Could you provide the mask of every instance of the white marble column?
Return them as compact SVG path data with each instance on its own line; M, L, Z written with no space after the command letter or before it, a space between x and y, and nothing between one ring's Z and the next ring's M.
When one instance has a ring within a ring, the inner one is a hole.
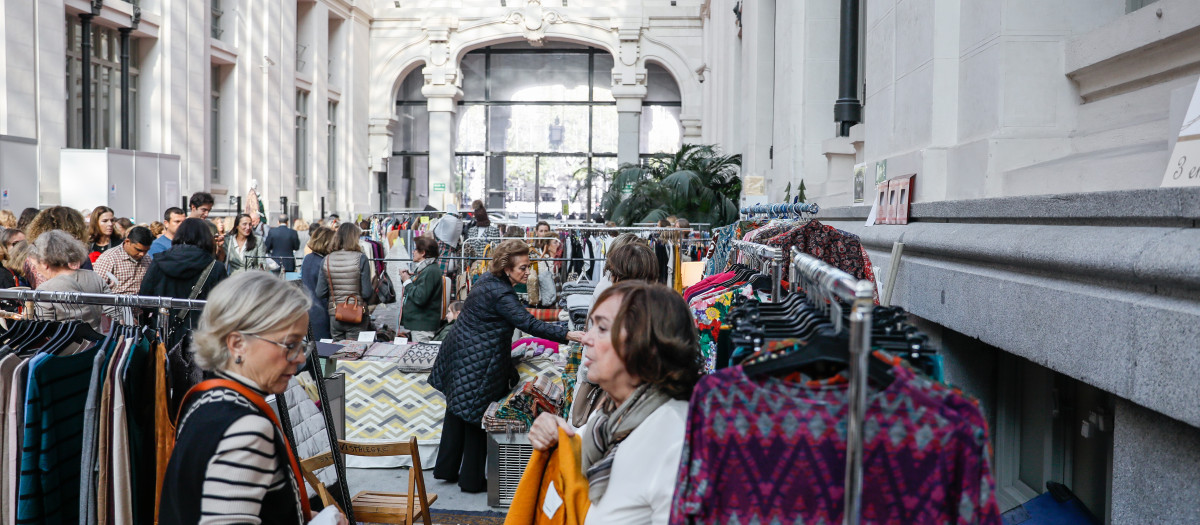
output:
M452 84L434 85L427 84L422 91L428 100L429 122L429 178L427 203L440 210L447 210L449 205L447 197L453 193L452 180L455 166L456 120L457 103L462 96L462 90Z
M617 102L618 120L618 165L637 164L639 160L641 139L640 135L642 102L646 92L646 87L642 85L632 86L614 86L613 92Z

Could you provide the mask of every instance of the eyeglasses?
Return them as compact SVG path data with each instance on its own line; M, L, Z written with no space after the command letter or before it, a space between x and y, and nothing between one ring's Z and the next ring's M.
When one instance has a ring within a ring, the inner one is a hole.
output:
M293 361L302 356L306 356L311 352L313 345L307 339L291 343L284 343L265 338L256 334L243 334L248 337L252 337L273 344L284 350L285 357L289 362Z

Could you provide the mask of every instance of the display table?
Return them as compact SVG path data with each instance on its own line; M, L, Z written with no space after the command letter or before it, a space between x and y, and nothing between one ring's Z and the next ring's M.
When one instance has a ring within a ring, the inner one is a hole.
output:
M407 440L410 436L417 439L423 469L431 469L435 464L446 405L444 396L428 383L428 371L437 355L426 345L389 345L378 343L365 350L358 360L334 359L334 372L345 374L345 440L369 443ZM522 382L547 374L561 375L561 368L549 356L519 361L517 367ZM410 460L398 457L346 457L348 468L392 468L410 465ZM420 352L412 352L414 346Z

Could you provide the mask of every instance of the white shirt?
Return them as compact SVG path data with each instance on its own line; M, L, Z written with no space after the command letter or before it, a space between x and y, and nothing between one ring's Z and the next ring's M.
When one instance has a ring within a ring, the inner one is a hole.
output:
M645 524L664 525L668 523L686 429L688 402L683 400L671 400L653 412L620 444L615 456L606 492L599 502L592 504L585 519L585 525L630 525ZM582 439L590 439L584 433Z

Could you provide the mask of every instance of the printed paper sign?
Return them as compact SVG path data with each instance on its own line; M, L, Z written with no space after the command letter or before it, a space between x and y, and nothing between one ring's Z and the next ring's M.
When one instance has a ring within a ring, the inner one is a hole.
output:
M362 331L359 335L357 341L360 342L375 342L376 331Z
M1194 92L1180 130L1178 139L1167 166L1161 186L1166 187L1177 187L1200 186L1200 84Z

